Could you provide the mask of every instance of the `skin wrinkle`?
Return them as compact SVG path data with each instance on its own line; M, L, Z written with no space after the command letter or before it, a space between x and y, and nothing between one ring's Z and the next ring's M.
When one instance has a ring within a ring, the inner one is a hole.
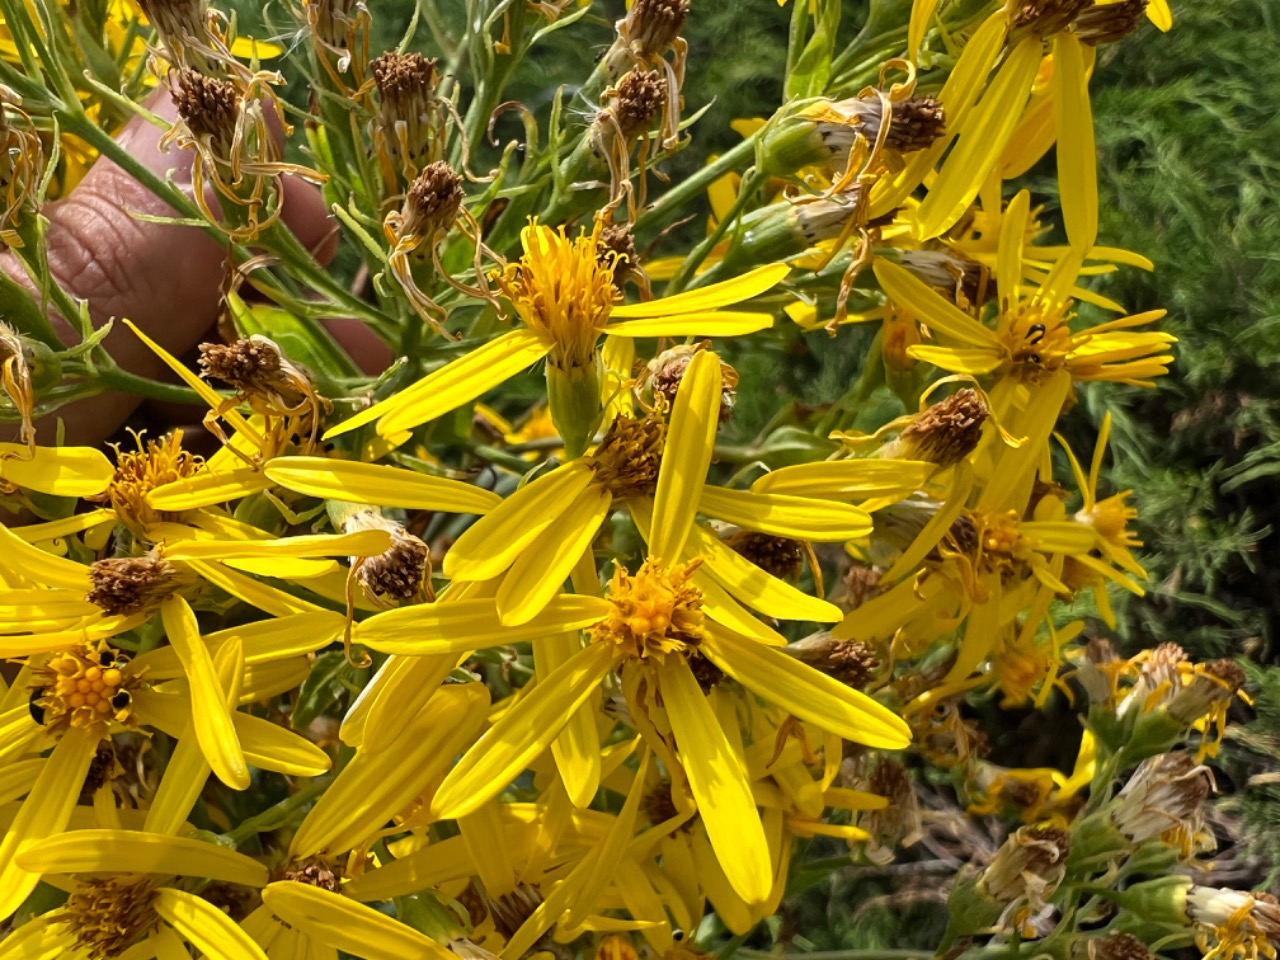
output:
M145 222L134 218L135 212L151 216L175 216L174 211L113 163L96 163L71 196L44 209L50 222L48 262L53 276L75 298L87 300L94 327L121 316L132 320L168 350L180 357L211 336L219 313L226 256L215 240L196 227ZM301 180L284 178L283 220L323 264L336 252L338 238L318 190ZM56 415L66 424L66 444L97 444L117 429L141 401L130 395L106 394L61 408ZM163 154L158 145L163 131L137 116L121 132L117 140L154 172L191 194L192 152L173 148ZM106 349L125 370L145 376L171 380L162 363L128 330L120 325L106 338ZM158 91L148 105L156 114L172 122L177 110L164 91ZM34 292L34 286L11 254L0 254L0 267ZM77 343L79 337L61 317L51 313L52 324L66 343ZM376 337L362 327L340 327L354 347ZM57 424L53 416L37 422L38 433L50 443ZM17 424L2 424L0 438L17 437Z

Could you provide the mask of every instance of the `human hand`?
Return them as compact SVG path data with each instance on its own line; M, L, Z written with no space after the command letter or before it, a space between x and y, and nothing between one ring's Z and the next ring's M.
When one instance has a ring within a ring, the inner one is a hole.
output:
M211 336L218 317L227 267L225 250L210 236L195 226L149 222L136 216L172 217L176 212L117 165L102 158L67 197L43 209L48 221L48 262L53 278L74 298L86 300L95 328L113 319L129 318L170 353L180 356ZM338 238L319 189L301 179L282 177L282 220L320 263L327 264L336 253ZM44 421L48 430L59 417L64 421L66 444L98 444L115 432L142 400L131 394L109 393L67 405ZM136 116L122 130L116 140L147 168L189 193L192 189L192 151L174 148L162 153L159 143L164 131ZM359 321L339 319L329 322L329 330L363 370L378 372L392 360L390 350ZM123 325L116 325L103 344L118 365L143 377L163 376L163 363ZM148 105L155 114L172 122L177 111L166 92L158 91ZM31 282L12 254L0 254L0 268L31 289ZM50 317L64 343L76 343L79 335L59 316Z

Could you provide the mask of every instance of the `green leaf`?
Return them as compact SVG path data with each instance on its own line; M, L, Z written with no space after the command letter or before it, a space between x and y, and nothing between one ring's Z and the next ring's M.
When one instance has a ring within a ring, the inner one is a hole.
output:
M339 701L359 684L355 674L368 672L349 663L343 650L333 650L318 655L313 663L311 672L299 689L298 701L293 711L291 722L295 730L304 730L318 717L327 713L339 714Z
M307 367L310 371L328 379L339 379L359 376L360 371L319 322L307 322L278 307L265 304L247 305L236 293L227 293L227 300L237 329L242 336L260 335L271 338L290 359Z

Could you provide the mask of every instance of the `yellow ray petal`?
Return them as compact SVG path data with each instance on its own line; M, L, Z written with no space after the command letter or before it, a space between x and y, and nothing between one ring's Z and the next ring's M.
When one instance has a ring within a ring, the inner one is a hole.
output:
M327 440L377 420L379 436L388 437L436 418L474 399L540 360L551 348L530 331L521 329L507 333L434 371L407 388L348 419L325 434Z
M442 819L464 815L499 793L536 757L549 747L569 718L588 698L616 662L619 655L613 644L594 644L577 653L522 697L463 757L443 781L431 803L432 814Z
M132 321L125 319L124 324L131 330L189 387L201 397L211 410L220 408L224 403L224 398L204 381L140 330ZM235 409L229 409L222 416L233 428L236 432L251 440L256 449L261 450L263 442L261 433L255 429Z
M901 749L911 741L910 729L904 721L874 699L835 680L777 649L758 644L713 627L704 643L706 655L727 673L749 688L798 717L852 741L883 749Z
M865 537L872 531L872 522L869 514L854 506L829 501L728 489L704 484L697 511L744 528L777 536L808 540L837 542Z
M944 298L910 271L895 263L885 260L876 260L873 267L875 275L886 295L899 305L906 308L929 327L932 332L946 339L994 353L1001 348L995 333Z
M35 783L45 763L45 759L36 758L0 765L0 804L8 803L25 795Z
M236 713L233 717L236 733L247 762L260 769L297 777L316 777L328 772L332 764L329 755L304 737L269 720L249 714Z
M243 467L217 473L203 471L192 477L178 480L155 488L149 492L145 498L147 505L157 510L175 512L224 503L242 498L259 491L269 489L272 483L262 472L251 468Z
M328 771L330 764L328 755L300 736L266 719L234 711L231 716L246 762L254 767L295 776L315 776ZM136 710L146 723L176 738L181 738L190 718L190 697L184 692L141 690L134 696Z
M914 234L917 240L926 240L937 236L954 224L963 214L976 195L982 180L1003 151L1028 99L1040 60L1041 40L1035 36L1025 38L1016 45L993 77L983 97L966 119L954 147L918 210Z
M151 799L143 829L150 833L161 835L178 833L204 787L211 771L189 724L183 727L173 751L168 758L159 785Z
M161 617L170 643L176 650L190 684L194 731L212 770L227 785L238 790L247 789L250 781L246 763L226 699L226 692L219 683L210 654L201 637L194 613L183 597L173 595L161 602Z
M913 345L907 348L908 356L952 373L967 374L974 376L981 376L997 370L1004 362L1003 357L984 349L953 347L940 347L924 345Z
M0 567L45 587L59 587L75 591L82 597L90 590L89 568L85 565L50 554L28 543L4 525L0 523Z
M444 559L443 571L450 579L483 580L495 577L508 568L520 553L569 508L591 482L594 475L589 463L580 459L561 466L518 489L465 531L450 548Z
M756 566L700 526L694 526L685 555L705 557L704 571L742 603L769 617L788 620L811 620L817 622L834 623L843 619L843 612L833 604L810 595Z
M1064 223L1071 245L1088 253L1096 240L1098 228L1098 195L1095 140L1084 53L1080 40L1068 29L1054 36L1054 70L1055 102L1057 113L1057 160L1059 189Z
M671 416L654 498L653 519L648 538L650 556L668 563L677 562L693 524L699 495L704 483L713 452L721 401L721 370L718 355L703 350L694 356L687 367L677 392Z
M1173 20L1170 6L1167 0L1149 0L1146 11L1149 21L1162 32L1166 32L1172 28Z
M585 808L595 798L601 775L600 739L596 721L597 703L589 699L586 705L573 713L561 732L552 743L553 757L571 803L578 808ZM560 634L543 640L533 647L535 675L541 681L569 660L582 648L578 634Z
M734 891L749 905L762 904L769 898L773 873L764 832L748 780L743 760L733 750L719 722L685 661L672 659L658 668L658 682L686 777L713 849Z
M400 737L386 749L372 756L359 750L312 808L294 836L289 852L296 857L305 857L327 850L335 855L354 848L379 831L383 824L426 790L481 727L490 698L484 684L470 683L446 686L436 693L418 715L407 719Z
M562 588L575 564L590 547L611 509L612 497L608 490L593 484L588 486L530 547L518 556L503 579L496 596L496 604L501 622L510 626L526 623L540 612Z
M158 915L203 955L224 960L267 960L267 956L237 922L212 903L194 894L164 886L155 892L152 906Z
M318 534L257 541L243 540L187 540L165 548L164 555L171 560L205 559L224 560L244 558L295 558L353 556L374 556L389 550L392 536L386 530L368 529L339 535Z
M66 730L58 741L29 793L0 841L0 918L10 918L39 882L39 874L25 870L16 863L17 854L31 843L59 834L65 829L73 811L99 742L98 735L73 727Z
M188 560L182 563L196 572L204 580L219 587L239 599L271 615L281 617L295 614L322 612L322 608L310 602L297 598L286 592L238 573L215 561Z
M636 338L653 337L709 336L714 337L746 335L773 327L774 317L771 313L747 311L711 311L703 313L692 313L632 320L610 325L605 328L605 333L612 336Z
M762 476L751 485L752 492L826 497L833 499L867 499L895 496L906 496L923 486L937 470L937 465L924 461L863 459L820 462L783 467Z
M103 524L113 522L116 518L115 511L110 509L99 509L78 514L62 519L12 528L13 532L28 543L37 543L60 538L94 528Z
M392 743L403 729L404 717L416 715L438 690L450 672L459 664L460 656L452 653L431 656L407 657L392 655L372 682L364 689L343 720L340 735L344 743L361 748L365 754L373 755Z
M1010 202L1002 220L998 243L997 266L997 287L1002 303L1012 306L1021 302L1019 287L1022 275L1023 253L1030 214L1030 193L1025 189L1018 192Z
M475 869L469 852L460 837L453 837L445 840L431 843L351 880L344 888L344 892L353 899L364 901L385 900L470 877ZM528 824L505 822L500 839L518 860L526 857L535 838Z
M952 486L943 505L926 524L910 545L897 559L883 577L884 583L890 583L914 571L951 527L964 507L973 484L973 469L966 460L957 465Z
M287 659L312 652L336 640L345 628L345 617L329 610L278 617L233 627L207 634L204 639L212 655L232 637L239 637L243 644L246 667L277 659ZM164 680L185 675L176 652L172 647L161 647L134 658L135 669L145 669L148 681Z
M975 604L969 613L965 633L950 669L942 681L943 685L964 680L987 658L999 636L999 613L1001 593L1001 583L998 575L984 575L980 580L989 598L986 603Z
M646 749L639 762L631 788L613 824L601 843L590 873L583 887L583 893L573 904L561 923L570 928L579 926L598 905L609 884L611 871L624 859L626 848L632 838L639 808L646 791L646 776L649 768L651 752Z
M756 268L739 277L657 300L613 307L610 317L615 320L630 320L660 317L672 317L678 314L703 313L725 305L745 301L773 288L789 275L790 269L786 264L771 264Z
M54 911L34 918L12 930L0 944L0 960L65 960L69 957L79 958L76 951L74 934Z
M367 960L456 960L456 954L406 924L340 894L295 881L277 881L262 890L263 902L277 917L307 933L313 939Z
M181 830L212 771L203 753L194 731L194 725L189 709L181 711L178 742L166 765L159 784L147 812L143 830L160 834L175 834ZM215 671L219 685L226 693L228 708L234 711L240 694L242 675L243 645L235 640L225 644L213 655ZM134 707L145 720L151 720L143 704L135 698ZM182 695L189 700L189 691Z
M908 36L908 55L913 62L917 62L919 49L933 16L938 0L916 0L912 5L909 23Z
M0 442L0 478L15 485L55 496L90 497L104 492L114 477L114 467L101 451L87 447L37 447L32 457L27 459L27 446Z
M292 491L322 498L415 510L485 514L503 501L498 495L473 485L387 465L337 460L320 457L281 457L264 464L263 470L272 482Z
M704 609L709 617L735 631L772 646L786 646L787 640L771 627L751 614L714 578L704 569L699 569L695 574L693 583L703 595Z
M1017 448L1001 447L991 476L980 494L976 509L987 514L1021 507L1033 481L1039 459L1044 456L1050 436L1071 388L1071 378L1067 371L1060 370L1035 386L1032 392L1033 399L1024 415L1019 417L1013 430L1027 441Z
M265 865L225 847L199 840L151 834L144 831L99 829L73 831L39 841L26 847L19 856L19 864L34 872L55 874L131 872L180 875L249 886L262 886L268 881L269 872Z
M493 599L451 601L444 599L436 603L415 605L378 614L356 625L353 631L353 640L378 651L419 656L444 653L465 653L476 649L537 639L542 636L581 629L604 619L610 608L607 601L596 597L562 595L553 598L540 613L518 626L502 624Z

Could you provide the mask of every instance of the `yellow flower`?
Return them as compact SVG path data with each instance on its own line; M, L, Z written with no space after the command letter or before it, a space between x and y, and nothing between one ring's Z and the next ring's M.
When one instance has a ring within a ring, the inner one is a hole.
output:
M591 545L619 500L642 519L652 511L651 503L664 479L676 496L694 498L699 512L746 528L788 538L837 542L859 538L870 531L870 518L858 508L821 500L727 489L705 484L722 403L719 359L714 353L704 352L686 368L669 424L652 416L637 420L619 415L592 454L564 464L522 487L468 529L453 545L444 560L444 573L455 581L481 581L504 576L495 599L504 624L526 623L549 602ZM697 526L691 553L705 557L706 569L697 582L709 577L750 605L770 604L778 617L822 619L835 612L762 573ZM785 594L792 611L774 603Z
M183 877L259 888L268 881L268 868L248 857L209 842L121 829L75 830L30 844L19 854L20 863L34 875L66 876L70 881L54 881L70 894L63 905L28 922L0 947L0 956L8 956L11 948L28 951L13 956L56 956L106 960L143 943L148 956L186 956L185 940L203 954L237 960L265 960L266 956L236 922L214 904L180 887Z
M649 542L649 557L634 575L618 570L604 598L586 594L555 597L521 626L505 625L494 599L463 599L396 610L369 618L355 627L355 639L375 650L406 655L465 654L472 649L529 640L539 647L588 627L591 641L581 650L572 638L556 655L559 662L513 705L447 775L430 802L436 817L464 817L495 795L551 744L611 671L619 670L630 713L651 746L673 768L683 769L716 854L732 888L747 904L763 904L773 886L768 847L734 732L726 729L701 690L694 669L704 659L757 694L817 727L861 743L888 748L904 746L910 737L906 725L875 700L824 675L764 641L737 632L737 624L748 620L728 595L694 583L703 539L694 536L696 500L689 489L694 480L676 467L686 457L668 458L659 474L651 518L637 518ZM712 354L697 356L677 396L674 417L702 389L718 397L718 363ZM592 574L574 574L578 588L595 589ZM698 451L707 441L696 434L689 443ZM670 730L675 753L657 731ZM687 458L705 462L706 453ZM581 796L594 795L593 783Z
M96 751L116 733L151 726L177 739L177 746L145 820L148 831L175 833L184 822L212 770L228 784L248 786L247 764L296 776L316 776L329 768L329 758L305 739L266 720L236 710L237 705L281 692L258 686L270 678L256 678L246 670L245 637L266 642L260 629L238 628L217 639L213 654L197 637L186 637L181 598L170 598L176 616L165 618L173 646L133 659L103 641L79 644L27 661L32 688L30 704L21 704L19 716L5 725L7 749L33 753L53 746L0 844L0 916L9 916L33 889L40 876L23 867L15 858L33 842L60 833L68 825ZM329 615L340 622L328 633L317 631L322 646L341 630L341 617ZM269 662L274 653L261 649L254 651L257 664ZM301 681L296 672L285 681L290 689ZM167 669L169 659L180 662Z
M379 436L390 437L438 417L474 399L545 357L552 416L572 456L581 453L602 416L598 346L600 336L649 337L704 335L732 336L751 333L773 325L770 313L727 311L718 308L754 297L776 286L789 272L785 265L764 266L731 281L641 304L616 304L612 279L616 261L600 247L600 225L574 239L534 221L521 232L523 256L495 278L526 328L512 331L429 374L411 386L340 424L325 435L325 440L377 420Z

